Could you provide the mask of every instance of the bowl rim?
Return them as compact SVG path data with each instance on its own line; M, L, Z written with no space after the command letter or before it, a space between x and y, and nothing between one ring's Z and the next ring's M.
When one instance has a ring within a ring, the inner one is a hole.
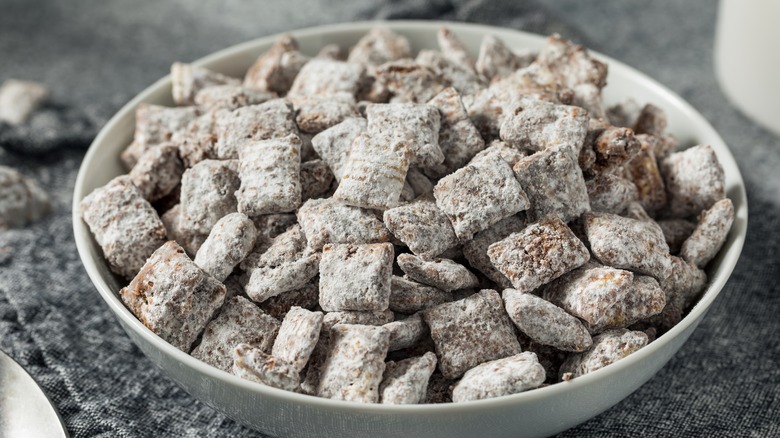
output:
M88 170L85 163L92 161L102 143L106 142L124 117L162 88L171 86L170 73L150 85L125 104L102 128L91 144L80 166L74 189L72 216L75 241L80 258L91 281L117 318L156 348L196 372L234 386L258 393L264 397L329 409L356 410L380 414L424 415L445 412L452 413L499 408L534 402L547 397L560 395L606 381L614 372L632 367L663 348L690 326L698 322L725 286L739 259L746 237L748 213L747 200L744 181L732 153L725 142L701 113L671 90L645 74L622 62L591 49L590 54L608 63L611 72L617 70L632 77L645 88L660 96L698 124L704 136L718 141L723 147L718 152L719 161L728 160L732 162L730 177L735 179L739 204L735 203L735 221L729 237L731 244L727 252L719 256L724 257L717 275L708 279L708 286L699 300L684 318L671 329L638 351L610 365L571 380L520 393L487 399L455 403L400 405L367 404L329 399L287 391L249 381L207 364L178 349L165 341L141 323L124 305L118 296L101 276L96 260L90 259L89 242L92 236L79 214L79 203L84 195ZM403 34L405 29L430 30L445 26L457 34L462 31L474 31L494 35L514 33L541 44L547 37L524 31L503 27L461 22L417 20L390 20L386 21L364 21L316 26L278 33L254 39L225 48L193 61L192 65L207 65L271 43L280 35L289 34L297 38L303 38L325 33L364 32L376 26L383 26Z

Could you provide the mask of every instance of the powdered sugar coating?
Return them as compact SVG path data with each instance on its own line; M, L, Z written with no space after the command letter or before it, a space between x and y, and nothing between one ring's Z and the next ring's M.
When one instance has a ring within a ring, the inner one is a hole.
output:
M188 255L195 256L201 246L209 235L182 229L180 225L181 216L180 209L180 204L176 204L162 215L160 218L166 230L166 236L167 240L174 240L185 249Z
M450 59L440 52L433 50L424 49L419 51L418 55L414 60L419 64L429 68L449 86L464 94L471 94L483 88L482 78L475 71L473 65L470 67L465 66Z
M174 62L171 67L172 96L175 103L179 105L192 105L195 101L195 97L199 91L210 86L225 85L231 85L236 86L240 85L240 80L215 72L203 67L178 62Z
M671 268L669 249L662 232L656 223L652 221L643 221L619 216L607 213L589 213L584 216L585 224L585 230L594 256L603 263L613 267L632 270L662 280L668 276Z
M359 207L383 210L397 205L405 182L406 173L414 156L411 148L405 143L388 143L361 133L354 141L338 187L332 198L347 204Z
M215 132L216 119L220 113L228 110L212 110L204 113L188 123L185 129L175 132L171 138L171 142L179 146L179 155L183 163L185 168L189 168L206 159L212 159L217 158L215 149L215 145L217 140Z
M323 322L323 329L328 330L337 324L350 324L376 326L382 326L393 321L394 317L393 312L387 309L380 311L343 311L327 312L324 317Z
M166 143L148 150L138 158L137 162L128 175L147 201L154 202L169 194L180 182L183 171L183 165L178 155L178 147L170 143Z
M540 49L537 59L538 63L547 66L561 84L567 87L572 88L579 84L587 83L602 88L606 85L606 79L608 70L607 65L591 57L587 48L573 43L563 38L556 33L547 38L547 44Z
M597 176L585 182L590 205L592 211L619 214L626 210L629 204L638 200L639 194L637 188L632 181L622 177L608 173L597 175Z
M519 160L513 168L516 177L529 199L531 205L526 213L530 221L536 221L549 216L556 216L565 222L569 222L577 218L584 213L590 211L590 203L584 178L573 152L565 146L549 148Z
M354 96L350 94L341 94L337 95L333 95L297 97L293 100L296 116L296 122L300 130L307 133L315 134L338 124L348 118L358 117L359 114L356 108Z
M530 99L523 99L516 103L513 107L504 117L500 129L500 138L508 143L517 147L539 151L553 147L565 147L574 152L578 152L587 132L588 120L587 112L576 106L561 105L553 103Z
M0 165L0 232L9 228L23 226L39 219L49 212L51 208L49 197L38 184L35 180L26 177L16 170L10 167Z
M472 71L474 71L474 66L475 62L465 45L460 41L450 29L445 26L439 28L437 35L437 41L442 54L445 57L452 62Z
M290 134L298 134L298 129L294 119L295 115L291 103L284 99L274 99L258 105L245 106L229 112L223 110L217 114L214 130L217 138L215 149L215 156L220 159L234 159L239 158L239 151L244 145L279 137L284 137Z
M698 145L681 152L673 153L661 160L661 172L664 176L668 197L668 215L672 217L684 217L697 214L704 210L708 209L716 202L725 197L724 173L715 153L710 145Z
M260 303L259 307L272 316L280 320L282 320L292 307L300 307L308 310L312 310L318 305L319 285L319 277L315 276L302 287L285 292L267 299Z
M387 145L390 149L399 150L405 145L413 154L411 165L426 167L441 164L444 160L444 156L439 146L440 115L436 107L424 104L404 103L391 103L389 104L370 104L366 109L367 126L366 131L371 140Z
M239 187L240 181L237 171L238 163L234 161L203 160L184 172L181 182L180 207L180 219L179 226L183 231L207 235L219 219L226 215L237 211L237 202L234 193Z
M497 139L498 140L493 140L487 148L479 152L473 157L472 162L478 162L482 160L487 156L492 155L500 158L512 167L518 162L529 155L529 151L511 146L505 142Z
M299 307L292 307L282 322L271 352L274 357L288 363L299 373L304 369L318 341L322 325L323 312L312 312Z
M429 260L435 257L451 247L457 245L458 241L451 224L446 215L437 208L435 203L429 198L425 197L405 205L386 210L383 215L384 223L393 235L407 245L412 252L424 259Z
M485 35L482 39L477 60L475 64L476 71L489 83L493 81L507 76L517 70L528 66L536 58L536 53L532 52L520 54L512 50L504 44L502 40L492 35Z
M386 242L390 239L390 235L381 220L368 211L361 208L346 205L332 198L326 199L313 199L306 202L297 212L297 216L311 248L318 251L327 243L339 244L344 243L360 244L365 243L377 243Z
M413 280L429 285L448 292L460 289L475 287L479 284L478 278L464 266L448 259L443 259L439 258L427 261L411 254L400 254L397 258L397 262L406 275Z
M246 344L252 348L257 348L266 353L270 352L280 327L280 323L274 318L264 312L251 302L242 296L235 296L226 302L219 313L205 328L201 342L192 352L192 356L219 369L230 372L233 365L233 351L240 344Z
M442 303L449 302L454 300L452 293L418 283L402 277L393 276L391 280L391 293L389 303L389 308L394 312L405 314L413 314L417 312Z
M439 111L441 118L438 140L439 146L444 156L444 161L440 164L428 167L426 171L437 177L444 176L455 171L470 161L477 153L485 148L485 143L475 126L471 121L461 100L460 95L455 88L449 87L439 93L429 101L428 105L436 107Z
M618 361L639 350L647 344L648 338L645 333L638 331L629 331L622 328L605 332L593 338L593 344L590 349L582 353L570 355L562 365L560 371L562 378L566 379L575 378L597 370Z
M487 254L494 266L510 280L515 289L521 292L530 292L542 285L586 263L591 257L586 247L559 218L547 218L528 226L523 230L489 246Z
M268 51L258 57L254 64L249 68L245 75L243 85L248 88L261 91L271 91L281 95L285 94L290 88L295 78L304 65L308 62L308 58L302 55L298 50L298 43L290 34L284 34L277 39Z
M357 94L362 83L365 79L365 69L362 65L329 59L312 59L303 66L294 81L288 94L290 98L309 96L331 96L343 93L353 96Z
M453 388L453 402L461 402L491 398L518 393L539 387L544 381L546 376L545 370L539 362L535 354L531 352L525 352L516 355L483 363L466 372L463 377Z
M135 114L135 128L133 142L121 153L120 158L128 169L132 169L140 156L149 149L165 142L170 141L174 133L183 129L199 115L196 107L168 107L142 103L137 106Z
M383 326L389 331L389 351L395 351L411 347L421 340L427 334L428 329L423 320L421 314L417 313L404 319L392 321Z
M428 352L422 356L410 358L396 362L390 361L386 363L386 367L380 387L380 403L387 404L420 404L424 399L427 391L429 380L436 367L437 360L434 353Z
M608 330L627 327L636 322L658 314L662 311L666 303L666 297L657 280L652 277L640 275L636 275L628 292L622 299L607 309L602 319L596 324L588 325L588 330L592 333L600 333Z
M686 219L662 219L657 221L658 225L662 230L666 241L670 249L670 253L674 255L678 255L684 241L690 237L697 225L696 222Z
M591 262L584 266L565 275L550 283L543 291L543 298L560 307L572 315L580 318L588 324L592 326L598 325L606 318L610 308L614 306L630 293L633 285L634 274L629 271L602 266Z
M480 271L492 281L496 283L503 289L511 287L511 283L507 277L495 268L488 256L487 252L490 245L503 239L514 233L521 231L526 225L526 221L522 218L516 215L512 215L502 220L485 230L481 231L474 236L472 240L465 242L462 249L463 255L472 267Z
M348 244L324 245L320 267L320 306L327 311L353 310L358 311L381 311L388 308L391 289L392 264L394 253L393 244L386 243L356 245Z
M239 189L235 193L238 211L252 217L266 214L290 212L294 211L301 205L300 156L301 141L294 133L284 137L243 144L239 151L239 175L241 182Z
M375 71L377 82L385 88L389 94L389 101L399 103L405 102L412 103L423 103L428 101L448 85L440 78L433 70L410 59L402 59L381 64Z
M308 199L321 197L329 191L334 178L333 174L325 162L319 159L308 161L300 164L300 174L301 198L304 203Z
M624 166L625 170L625 174L634 184L638 191L638 201L646 211L656 213L665 207L667 202L666 191L663 178L658 168L656 157L646 135L638 135L636 139L640 142L641 148L639 153Z
M186 353L190 351L191 346L204 329L216 311L222 306L226 292L225 286L203 271L194 264L185 253L184 249L174 242L168 242L153 253L127 287L120 290L119 294L125 304L144 325L167 342Z
M351 63L355 63L363 65L367 67L378 66L387 62L411 57L411 53L409 41L403 36L396 33L391 30L380 26L373 28L365 35L360 39L350 51L347 61Z
M270 100L278 98L277 94L272 92L260 91L247 88L240 85L216 85L204 88L195 95L194 101L197 106L204 112L219 110L226 110L231 111L244 106L258 105Z
M528 293L522 293L514 289L505 289L502 294L508 316L519 329L533 340L539 343L552 346L560 350L580 352L585 350L591 346L591 338L586 328L579 320L551 302Z
M340 123L325 130L315 135L312 141L312 146L319 156L327 163L334 175L337 181L340 181L343 170L346 165L353 142L359 134L365 131L366 127L366 121L364 118L355 117L351 118L347 118Z
M428 194L432 194L434 186L430 179L416 168L414 167L410 167L407 173L406 181L413 191L416 197Z
M590 132L580 153L579 162L586 177L614 171L638 155L641 149L641 144L635 137L633 131L629 128L609 127L605 129L596 129ZM593 160L584 160L583 154L593 154Z
M155 210L143 197L141 192L134 186L129 176L123 175L113 179L104 186L96 189L80 202L81 215L101 248L111 271L125 277L132 277L143 267L146 261L166 240L166 230Z
M732 202L729 198L724 198L702 213L696 227L689 238L683 242L679 255L685 260L701 268L707 265L717 254L725 242L734 220L735 210Z
M254 225L248 217L240 213L232 213L221 218L213 227L208 237L200 247L194 260L196 264L219 281L224 281L238 264L247 256L255 244L256 232Z
M385 368L384 358L387 354L389 334L385 328L373 326L337 324L330 331L330 351L322 367L317 393L318 396L332 399L368 403L377 403L379 399L379 388Z
M231 371L238 377L266 385L289 391L295 391L299 384L299 375L296 371L295 367L288 363L264 352L261 349L253 348L246 344L239 344L233 351L233 357L234 363Z
M648 134L653 136L660 137L664 135L668 123L667 118L663 110L656 106L650 103L646 103L641 109L633 126L633 129L636 134Z
M481 363L518 354L521 350L511 324L504 310L500 295L492 290L483 290L462 300L442 304L424 311L423 318L430 329L439 362L438 367L446 379L453 379L459 377L468 370Z
M455 233L461 241L470 240L474 234L487 228L506 217L528 208L529 204L527 197L508 164L498 157L488 155L482 159L471 163L440 180L436 185L433 192L438 208L446 214L452 223Z

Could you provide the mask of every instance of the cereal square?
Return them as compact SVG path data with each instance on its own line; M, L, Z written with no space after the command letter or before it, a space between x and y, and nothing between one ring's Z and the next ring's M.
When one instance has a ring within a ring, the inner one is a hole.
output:
M391 293L389 303L390 310L402 314L413 314L421 310L454 300L453 294L450 292L443 291L434 287L421 284L405 278L397 276L393 276L391 280Z
M439 210L434 202L426 197L405 205L386 210L383 217L385 224L393 235L407 245L412 252L426 260L432 259L449 248L457 245L458 241L451 223L445 214Z
M323 318L323 312L314 312L298 307L292 307L285 316L282 322L271 352L274 357L290 364L299 373L304 369L319 339Z
M154 252L128 286L120 290L119 294L125 304L144 325L167 342L188 354L191 346L223 303L226 292L225 286L203 271L189 259L183 248L174 242L168 242Z
M365 118L353 117L344 120L340 123L325 130L319 133L312 138L312 146L321 159L326 162L333 173L337 181L340 181L343 170L346 165L353 142L359 134L366 130L366 122Z
M485 86L483 82L474 69L452 61L439 51L423 49L418 54L415 60L418 64L428 67L438 76L444 80L447 84L462 94L471 94L478 91Z
M608 173L601 174L585 182L589 200L592 211L619 214L625 211L629 204L638 200L639 195L637 187L633 182L625 178Z
M338 124L348 118L358 117L359 114L356 108L354 96L347 94L329 96L314 96L298 97L293 100L293 104L295 108L296 122L300 130L307 133L316 134Z
M312 199L305 202L297 212L297 217L311 247L315 250L320 250L326 243L341 244L385 243L390 240L390 234L383 223L369 211L358 207L349 206L331 198L325 199Z
M536 57L536 53L532 51L524 52L515 51L506 46L503 41L492 35L485 35L482 40L479 51L478 57L475 64L475 69L488 83L507 76L512 73L531 64Z
M440 164L444 161L444 156L439 146L440 115L436 107L424 104L402 103L392 103L388 104L371 104L366 108L367 132L371 140L387 145L393 149L400 149L399 145L404 145L412 151L413 155L411 165L425 167Z
M178 105L192 105L196 96L200 90L208 87L220 85L229 85L236 86L241 84L239 80L210 70L206 68L185 63L175 62L171 67L172 94L174 102Z
M357 42L357 43L350 51L347 61L350 63L355 63L363 65L367 67L375 67L388 62L411 57L410 43L404 36L400 35L385 27L378 26L373 28Z
M730 199L726 198L716 202L707 210L701 213L698 223L690 237L683 242L680 252L680 257L698 267L703 268L715 257L724 244L733 223L735 214L733 203Z
M292 365L286 361L280 360L258 348L253 348L247 344L239 344L233 351L233 362L232 373L241 378L273 387L289 391L294 391L299 387L300 376Z
M397 103L407 102L412 103L425 103L446 87L447 83L428 67L419 64L411 59L403 59L385 63L376 68L375 74L378 82L386 88L390 95L390 102Z
M231 213L220 219L212 229L208 237L200 247L194 260L196 264L219 281L224 281L232 272L235 266L239 264L249 253L255 245L256 235L256 230L252 221L246 216L240 213Z
M271 100L278 98L277 94L272 92L259 91L246 88L240 85L218 85L204 88L195 95L195 104L204 112L223 110L231 111L246 106L258 105Z
M444 156L444 161L439 165L433 167L433 176L441 177L453 172L468 163L477 153L485 148L485 143L478 131L469 118L458 92L454 88L450 87L445 89L427 103L437 108L441 117L441 124L438 141L441 150Z
M437 360L434 353L428 352L422 356L409 358L398 362L390 361L386 363L386 367L380 387L380 404L420 404L424 399L427 391L429 380L436 367Z
M725 191L724 172L711 145L698 145L681 152L672 153L661 161L661 173L663 174L667 190L668 200L668 215L680 218L698 214L703 210L710 208L714 203L725 197Z
M287 93L299 72L309 59L298 51L298 43L290 34L284 34L277 39L268 51L258 57L254 64L249 68L244 78L243 85L248 88L261 91L271 91L281 95Z
M648 338L645 333L638 331L629 331L625 329L618 329L605 332L593 338L593 344L590 349L582 353L570 355L563 364L560 370L561 378L565 380L578 377L602 368L622 359L644 347L648 342Z
M326 311L341 311L345 310L366 311L380 311L388 308L391 289L392 266L394 251L392 244L388 243L358 245L346 244L324 245L322 256L320 264L320 306Z
M239 175L241 182L239 189L235 192L238 211L252 217L266 214L290 212L295 211L301 203L300 164L301 141L296 135L292 134L282 138L277 138L243 144L239 151Z
M179 227L184 231L207 235L219 219L226 215L237 211L237 201L234 194L241 184L238 173L238 162L234 160L225 161L217 160L204 160L184 172L181 183L180 206L180 218Z
M453 399L454 403L476 400L480 400L518 393L539 387L544 383L546 376L545 369L539 362L535 353L529 352L525 352L512 356L491 361L481 364L466 372L463 377L453 388Z
M495 268L487 254L489 246L494 243L504 239L514 233L519 232L525 228L526 224L525 219L516 215L512 215L502 220L485 230L481 231L475 235L473 239L464 243L462 250L465 258L469 262L470 266L480 271L492 281L498 284L502 290L511 287L511 283L507 277Z
M514 355L522 351L509 319L504 310L503 303L498 293L492 290L483 290L459 301L442 304L424 311L422 316L430 329L439 363L438 367L446 379L454 379L462 376L465 372L481 363Z
M246 144L252 144L262 140L266 140L279 137L284 137L290 134L298 134L298 129L295 123L295 115L291 103L284 99L274 99L258 105L242 107L230 112L224 111L218 113L215 123L215 133L217 140L215 147L215 156L220 159L239 159L239 150Z
M588 124L588 113L579 107L564 105L529 99L523 99L516 103L512 109L505 116L500 128L500 136L502 140L516 147L540 151L554 147L565 147L574 152L578 152L586 136Z
M438 258L430 261L426 261L418 257L411 254L400 254L397 258L398 265L410 279L429 285L448 292L461 289L476 287L479 283L478 278L464 266L451 260Z
M171 143L166 143L148 150L140 156L136 164L129 173L134 185L141 191L145 199L151 202L159 200L173 191L180 182L184 170L182 162L179 157L179 148Z
M327 97L344 93L353 96L357 94L361 85L365 80L365 68L361 65L336 60L319 58L311 60L303 66L294 81L288 94L290 98L313 96Z
M133 142L121 153L120 158L128 169L132 169L140 156L149 149L166 142L170 141L174 133L183 129L199 115L196 107L168 107L143 103L137 107L135 115L135 128Z

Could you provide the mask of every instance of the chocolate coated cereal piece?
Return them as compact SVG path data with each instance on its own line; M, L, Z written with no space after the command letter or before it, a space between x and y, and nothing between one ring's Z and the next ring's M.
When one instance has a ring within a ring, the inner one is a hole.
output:
M427 194L432 194L434 186L430 179L421 172L416 167L410 167L407 173L406 181L412 189L416 197Z
M582 149L580 157L580 162L583 172L588 176L594 176L602 173L611 172L638 155L641 149L641 144L635 137L632 130L628 128L609 127L603 130L599 129L594 132L593 140L590 141L591 135L589 134ZM588 160L588 166L582 166L583 162L582 154L588 153L593 153L593 160Z
M713 204L708 210L701 213L698 223L691 235L682 245L680 255L683 259L701 268L707 265L717 254L725 242L734 220L735 211L732 201L727 197Z
M583 46L574 44L556 33L548 37L546 45L541 48L537 58L537 62L548 67L553 73L561 84L567 87L572 88L579 84L587 83L592 84L601 89L606 85L606 79L608 70L607 65L591 57L587 49Z
M180 149L173 144L167 143L148 150L138 158L137 162L129 174L134 184L149 202L157 201L170 193L180 182L184 169L178 154Z
M273 297L267 299L258 306L272 316L280 320L288 313L291 308L297 306L308 310L312 310L318 305L319 287L319 277L314 277L302 287L282 293Z
M301 204L300 163L300 153L301 141L296 135L291 134L283 138L278 138L243 144L239 151L239 176L241 180L240 188L235 193L238 204L238 211L252 217L265 214L291 212L296 210Z
M625 211L630 203L637 201L639 195L637 188L632 181L616 175L605 173L597 176L585 182L590 205L592 211L619 214Z
M360 115L356 109L354 95L343 94L335 95L296 97L293 101L296 114L296 122L300 130L303 132L315 134L338 124L348 118L357 117Z
M344 93L352 96L356 95L365 77L365 69L362 65L327 59L313 59L304 65L296 77L287 96L294 98L312 96L319 96L323 97L337 95Z
M585 218L585 230L594 256L605 264L617 268L628 269L663 280L668 276L671 268L671 263L668 246L665 241L663 233L655 222L651 221L647 222L606 213L586 213Z
M379 388L385 368L384 357L386 356L389 343L389 333L385 328L373 326L337 324L330 331L330 351L322 367L317 393L318 396L333 399L369 403L377 403L379 399Z
M588 83L583 83L572 86L573 96L573 105L583 108L588 112L590 117L605 120L606 118L606 113L602 102L601 89L595 85Z
M253 218L252 219L255 225L257 232L257 241L265 240L269 240L274 238L286 231L293 225L297 224L297 218L295 214L291 213L283 213L281 214L275 214L263 215Z
M427 104L438 108L441 118L441 125L438 135L439 146L444 156L444 161L440 164L426 169L437 177L446 175L453 172L468 163L477 153L485 148L485 143L469 117L458 93L454 88L448 87L431 99Z
M439 403L452 403L452 387L456 382L456 380L446 378L437 370L435 370L429 379L428 385L424 399L422 403L428 404Z
M660 163L667 190L668 200L668 216L673 217L685 217L698 214L703 210L709 209L713 204L725 197L725 191L724 172L711 145L698 145L681 152L673 153L664 158Z
M389 332L389 351L395 351L411 347L420 341L429 330L423 321L421 314L416 313L402 320L396 320L386 324L384 326Z
M606 112L607 118L607 122L612 125L619 127L624 127L633 128L642 108L633 98L629 97L619 103L607 108Z
M586 263L591 257L586 247L560 219L553 217L541 220L528 226L523 230L489 246L487 254L493 265L511 281L515 289L521 292L530 292L542 285Z
M582 353L570 355L562 365L560 371L561 376L568 375L563 379L575 378L597 370L620 360L637 351L646 345L648 341L647 335L639 331L629 331L625 329L617 329L605 332L593 338L593 344L590 349Z
M112 179L108 184L95 190L80 202L81 216L87 224L101 248L111 271L125 277L132 277L141 269L149 256L166 242L166 230L155 210L143 197L141 192L134 186L129 176L124 175Z
M475 70L475 62L465 46L447 27L441 26L437 33L437 41L443 55L452 62L462 66L473 71Z
M208 87L220 85L229 85L236 86L240 85L240 80L215 72L203 67L177 62L176 62L171 65L172 94L174 102L178 105L192 105L195 101L195 97L200 90Z
M242 296L234 296L224 304L218 315L206 327L201 342L192 352L192 356L219 369L230 372L233 364L233 350L240 344L245 344L249 347L259 349L266 353L270 352L280 327L280 323L274 318L264 312L251 302Z
M406 173L414 156L412 149L407 144L399 142L388 143L362 133L354 141L338 187L334 193L333 198L346 204L358 207L383 210L397 205L405 182Z
M48 196L35 180L26 177L16 170L10 167L0 165L0 232L10 228L23 226L29 223L36 221L52 210Z
M538 151L551 148L564 146L573 152L578 153L587 133L588 115L582 108L529 99L522 99L504 117L500 129L501 139L516 147Z
M368 211L361 208L345 205L334 199L328 198L326 199L313 199L305 202L297 212L297 216L311 248L318 251L327 243L339 244L344 243L360 244L365 243L377 243L389 241L390 235L384 224L375 216Z
M245 76L243 85L248 88L263 91L271 91L281 95L287 93L296 77L308 58L300 54L297 41L288 33L279 37L267 52L261 55L249 69Z
M251 347L246 344L240 344L234 348L232 357L233 359L232 373L241 378L288 391L295 391L299 384L299 375L294 366L286 362L266 353L260 349Z
M438 367L446 379L454 379L481 363L514 355L520 353L521 349L509 320L503 308L503 304L498 293L492 290L483 290L462 300L438 305L423 312L423 317L430 329L439 362Z
M516 355L483 363L466 372L463 377L453 388L453 403L492 398L518 393L539 387L545 381L546 375L544 368L539 362L535 353L525 352Z
M277 94L272 92L254 90L238 85L217 85L204 88L195 95L194 102L202 111L206 112L223 109L231 111L244 106L258 105L270 100L278 98Z
M391 30L380 26L371 29L368 33L364 35L350 51L347 61L350 63L355 63L363 65L367 67L374 67L388 62L411 57L411 53L409 41L403 36L396 33Z
M125 304L143 324L167 342L188 354L192 344L202 332L216 311L222 306L226 292L225 286L202 270L189 259L183 248L174 242L168 242L154 252L128 286L120 290L119 294Z
M419 64L428 67L438 76L444 80L448 85L463 94L471 94L476 92L485 86L473 67L470 68L454 62L442 53L437 51L422 49L414 60Z
M180 225L181 216L180 209L180 204L176 204L162 215L160 218L165 228L167 240L174 240L185 249L188 255L195 256L201 246L208 236L207 234L202 234L182 229Z
M591 346L591 338L585 326L575 317L567 313L561 308L550 302L531 294L520 292L514 289L505 289L502 294L508 316L520 330L533 340L539 343L552 346L560 350L579 352L586 350Z
M194 260L196 264L219 281L224 281L238 264L247 256L255 244L256 232L254 225L248 217L240 213L231 213L220 219L212 229L208 237L200 247Z
M414 154L410 164L423 167L441 164L444 160L444 155L439 146L439 133L441 117L436 107L424 104L402 103L392 103L388 104L371 104L366 108L367 126L367 133L371 140L387 145L391 149L400 149L405 145Z
M693 264L673 255L671 274L664 280L660 283L662 288L667 294L667 304L672 300L679 309L683 310L689 307L707 286L707 273Z
M436 367L437 360L435 354L427 351L423 356L410 358L396 362L392 361L387 362L383 378L380 387L380 403L387 404L420 404L425 398L430 378Z
M489 228L476 234L473 239L463 244L463 255L472 267L480 271L492 281L496 283L503 289L511 287L511 283L508 278L494 267L487 254L489 246L494 243L505 238L514 233L521 231L526 225L526 221L517 215L513 215L503 219Z
M436 74L433 70L410 59L403 59L385 63L376 68L377 82L383 85L390 95L390 102L396 102L423 103L428 101L447 86L446 82Z
M636 137L641 146L639 153L624 166L626 176L632 181L638 190L638 201L647 212L658 212L666 206L667 200L663 177L658 169L656 157L646 135L643 134Z
M389 308L394 312L405 314L413 314L417 312L442 303L449 302L454 300L453 296L451 292L443 291L434 287L424 285L399 276L393 276L391 280L391 293L389 303Z
M215 110L204 113L188 123L185 129L177 131L171 136L171 142L179 146L179 155L186 169L192 167L197 163L206 159L212 159L217 158L215 149L215 145L217 140L215 132L216 117L222 112L228 110Z
M536 221L548 216L556 216L565 222L570 222L591 209L585 181L574 154L567 146L557 146L536 153L522 159L515 164L514 171L516 177L528 197L531 205L527 212L529 221Z
M391 289L392 264L394 253L393 244L387 243L356 245L346 244L324 245L320 267L320 306L327 311L341 311L345 310L366 311L381 311L388 308Z
M487 156L482 159L471 163L440 180L434 188L434 195L437 205L449 218L459 239L463 241L471 239L474 234L489 227L506 217L528 208L529 204L527 197L508 164L497 156Z
M329 190L334 178L333 174L327 164L319 159L308 161L300 164L300 174L301 196L303 203L309 199L322 197Z
M517 70L528 66L534 60L536 56L535 52L532 52L520 54L512 50L503 43L503 41L492 35L485 35L481 42L478 58L475 65L476 71L489 83L496 79L505 77Z
M523 158L529 156L529 152L524 149L519 149L506 143L506 142L496 139L491 142L487 148L477 153L472 160L472 162L477 162L489 155L494 155L499 157L512 167Z
M26 122L31 114L40 107L47 97L48 93L47 89L42 85L34 82L11 79L6 79L0 87L0 122L6 122L12 125L20 125Z
M284 137L290 134L298 134L298 129L294 119L295 115L291 104L286 99L274 99L258 105L242 107L230 112L220 112L216 118L215 131L218 140L215 146L215 155L221 159L232 159L239 158L239 151L244 145L257 143L258 141Z
M135 119L135 128L133 142L119 155L122 161L128 169L132 169L140 156L149 149L166 142L170 141L174 133L183 129L199 115L196 107L176 107L172 108L156 105L142 103L136 108Z
M388 310L380 311L339 311L326 313L323 320L323 329L328 330L336 324L350 324L374 326L382 326L394 320L394 315L392 311Z
M438 258L430 261L426 261L418 257L411 254L400 254L397 258L398 264L408 277L423 284L427 284L448 292L477 286L479 282L476 276L465 267L451 260Z
M666 302L666 295L659 285L658 281L652 277L640 275L635 275L632 286L626 295L606 311L603 318L596 324L588 325L588 330L592 333L598 333L617 328L625 328L636 322L660 313L664 309Z
M681 248L684 241L690 237L697 225L697 223L686 219L666 219L657 221L658 224L662 230L666 241L670 249L670 253L675 255L679 254Z
M447 249L456 245L458 241L451 224L446 215L438 209L431 199L426 197L405 205L386 210L383 217L385 224L393 235L407 245L412 252L426 260L432 259Z
M321 132L314 136L312 140L312 145L317 154L327 163L334 175L337 181L340 181L343 170L346 165L353 142L358 135L366 130L366 119L356 117L345 119L344 121Z
M298 307L292 307L282 322L271 353L276 358L287 362L299 373L304 369L319 339L323 318L323 312L314 312Z
M239 188L240 180L237 172L238 164L236 160L228 161L204 160L184 172L181 180L180 209L179 227L186 232L207 235L218 220L228 214L237 211L237 202L234 192Z
M563 309L570 314L580 318L592 327L601 324L607 316L610 309L623 300L631 291L635 275L629 271L602 266L590 261L584 266L560 277L549 284L543 291L543 298Z
M633 126L633 129L636 134L647 134L658 137L662 137L664 135L667 125L667 118L663 110L652 104L648 103L641 109Z

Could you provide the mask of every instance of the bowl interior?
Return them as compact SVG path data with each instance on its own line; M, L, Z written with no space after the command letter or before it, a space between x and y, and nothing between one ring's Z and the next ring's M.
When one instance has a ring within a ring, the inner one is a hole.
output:
M117 293L124 282L110 272L99 248L79 214L78 202L89 193L125 171L119 160L119 153L131 142L134 125L134 109L142 102L172 106L170 76L164 77L142 92L121 109L104 127L93 142L82 163L74 190L73 221L77 247L88 274L103 298L128 332L150 358L189 391L218 409L251 426L272 432L280 431L266 419L254 423L216 399L191 387L178 377L182 373L194 374L217 385L224 384L269 400L333 412L366 413L372 415L389 415L411 421L438 415L483 415L503 408L514 412L545 400L559 400L558 418L569 415L568 420L554 422L537 431L550 433L570 427L608 408L647 381L685 341L726 282L736 263L744 242L747 223L747 200L742 176L728 147L716 132L698 112L668 89L630 67L600 54L595 54L609 64L608 86L604 89L605 104L610 105L631 97L641 104L650 102L662 108L669 118L668 130L676 136L682 145L711 144L725 170L727 194L735 204L736 219L724 248L709 267L709 285L702 298L681 323L643 349L612 365L569 382L510 396L455 405L395 406L371 405L332 401L283 391L246 381L202 363L168 344L140 323L119 300ZM490 33L500 38L512 48L538 48L544 43L544 37L508 29L459 23L401 21L382 24L407 37L415 50L436 48L436 32L441 25L447 25L476 55L482 37ZM377 23L365 22L320 27L291 32L299 42L303 54L314 55L323 45L335 43L348 48ZM239 78L255 60L276 38L271 36L234 46L201 59L194 63ZM566 399L585 392L603 398L590 408L565 403ZM631 380L621 383L610 379L620 374Z

